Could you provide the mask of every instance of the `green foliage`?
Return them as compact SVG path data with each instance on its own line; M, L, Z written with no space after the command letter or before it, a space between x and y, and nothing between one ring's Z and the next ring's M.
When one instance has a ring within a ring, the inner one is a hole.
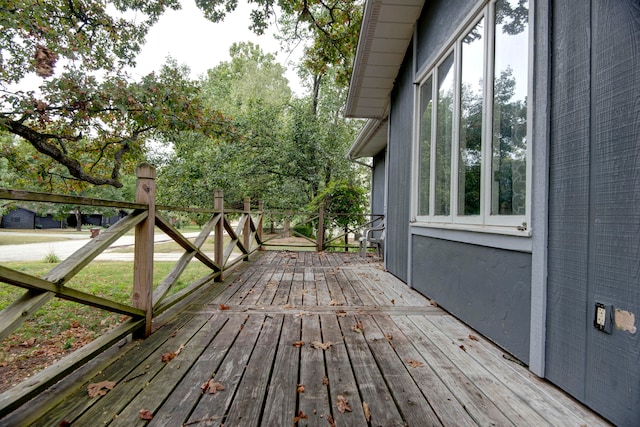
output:
M365 191L362 187L353 185L343 181L332 181L312 202L313 209L317 209L323 202L325 213L334 223L342 228L362 222L362 218L366 211L367 203L367 199Z
M55 179L121 186L120 174L134 171L133 167L144 158L145 143L151 139L160 140L185 130L193 130L208 136L218 137L230 131L225 117L203 104L198 85L189 79L187 69L170 60L161 70L134 81L129 78L125 67L132 65L149 28L167 8L179 8L178 0L160 2L148 0L135 1L117 0L107 5L103 2L51 1L32 1L8 2L0 8L0 20L3 30L0 35L0 89L4 92L0 107L0 129L29 141L32 160L18 171L24 176L38 170L37 177L46 174ZM43 80L32 90L20 90L14 85L33 72ZM6 144L1 155L8 157L16 155Z
M282 13L278 21L282 40L290 46L305 45L305 57L303 67L313 75L324 75L330 67L338 71L333 75L339 85L346 86L351 75L353 56L357 46L364 4L363 0L315 1L302 0L247 0L255 6L251 14L252 19L249 27L257 34L263 34L275 16L276 5ZM236 9L239 0L196 0L197 5L203 10L205 17L215 22L223 21L227 14Z
M58 263L62 260L54 253L56 252L51 251L45 256L44 261L46 263Z
M342 118L340 114L346 92L328 79L323 85L322 95L314 112L312 97L292 99L282 67L276 63L273 55L265 54L256 46L250 43L238 43L230 49L231 59L210 70L202 83L202 90L211 106L231 118L236 139L215 141L203 138L195 132L183 132L175 139L174 153L159 170L158 193L162 203L201 206L212 206L214 190L223 190L227 201L238 201L246 197L263 200L268 209L297 209L308 204L332 178L354 180L359 172L344 158L344 154L355 136L358 123Z

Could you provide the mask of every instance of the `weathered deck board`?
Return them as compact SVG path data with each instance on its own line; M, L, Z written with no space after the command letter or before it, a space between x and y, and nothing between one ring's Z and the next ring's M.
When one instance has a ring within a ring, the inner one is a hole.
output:
M178 312L167 311L165 325L146 340L126 344L102 372L78 379L78 387L52 405L37 399L0 421L0 425L57 425L64 419L77 425L150 426L210 425L243 426L293 425L298 415L297 426L330 426L332 418L337 426L512 425L607 425L604 421L516 363L503 358L503 351L383 270L370 257L365 260L355 254L300 252L265 252L242 268L225 282L213 284ZM115 388L102 397L90 399L86 392L87 384L107 380L116 381ZM211 378L225 387L214 394L204 393L201 386ZM169 363L162 362L161 355L181 348L179 354ZM140 420L141 409L154 413L153 421ZM351 410L341 411L338 400L345 398ZM314 348L313 342L332 343L327 349Z

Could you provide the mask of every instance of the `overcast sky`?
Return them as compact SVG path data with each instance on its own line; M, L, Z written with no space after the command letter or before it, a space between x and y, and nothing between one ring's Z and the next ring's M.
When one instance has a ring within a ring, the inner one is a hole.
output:
M251 5L242 0L238 1L238 8L222 22L215 24L205 19L193 0L182 0L182 9L178 11L167 11L149 31L146 43L138 57L134 77L145 75L160 68L167 56L171 56L181 64L189 65L193 79L202 75L209 69L214 67L221 62L229 60L229 48L233 42L250 41L261 46L263 52L276 54L278 61L288 69L287 76L293 91L299 95L304 94L292 63L297 60L303 49L299 48L290 56L281 49L278 41L273 38L273 29L269 27L269 32L259 37L249 29Z

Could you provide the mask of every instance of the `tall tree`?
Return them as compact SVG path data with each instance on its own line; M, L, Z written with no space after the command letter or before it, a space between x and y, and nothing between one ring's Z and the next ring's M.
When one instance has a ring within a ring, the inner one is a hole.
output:
M145 140L187 129L217 135L226 132L224 117L204 105L195 84L189 80L184 69L170 61L158 74L151 74L136 82L131 80L125 72L126 67L133 65L149 28L165 10L179 8L179 0L116 0L109 2L70 0L39 1L35 0L11 1L2 0L0 4L0 91L3 95L0 104L0 129L24 138L38 152L64 166L66 177L99 185L121 186L120 176L127 163L140 160ZM40 80L39 87L26 90L19 86L25 76L34 75Z

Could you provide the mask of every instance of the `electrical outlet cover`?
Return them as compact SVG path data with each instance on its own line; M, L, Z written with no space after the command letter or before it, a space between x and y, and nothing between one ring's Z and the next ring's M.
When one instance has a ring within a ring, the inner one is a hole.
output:
M613 306L609 304L605 304L596 302L595 306L594 323L594 327L599 330L603 332L611 334L612 332L612 326Z

